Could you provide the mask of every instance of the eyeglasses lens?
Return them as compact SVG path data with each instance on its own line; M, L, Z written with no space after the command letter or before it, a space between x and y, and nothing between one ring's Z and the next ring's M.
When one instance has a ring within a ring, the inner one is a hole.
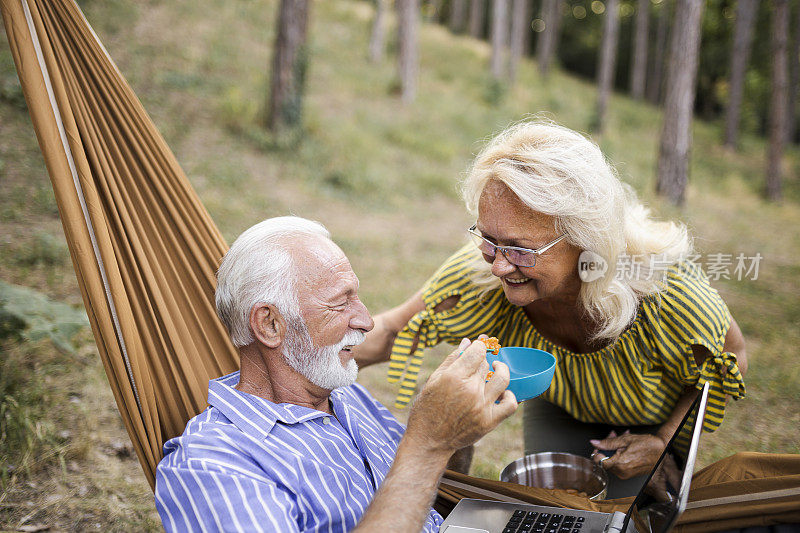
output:
M536 255L528 252L523 252L512 249L504 249L504 254L508 261L513 264L518 266L529 267L535 266L536 260Z
M503 254L508 261L516 266L531 267L535 266L536 262L536 254L513 249L504 248L500 248ZM472 231L470 231L470 237L478 249L487 257L494 258L499 248Z

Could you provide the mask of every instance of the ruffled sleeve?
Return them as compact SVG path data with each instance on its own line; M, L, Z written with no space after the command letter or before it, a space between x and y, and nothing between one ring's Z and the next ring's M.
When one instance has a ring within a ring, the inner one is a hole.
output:
M392 349L387 378L390 383L400 382L400 387L395 403L396 408L407 407L415 391L425 349L435 346L443 342L458 344L463 337L474 338L483 333L493 336L503 298L501 289L487 291L472 280L472 264L476 257L473 246L469 244L451 256L424 285L422 295L426 308L414 316L398 334ZM455 306L436 312L435 308L450 297L458 297Z
M711 384L703 429L710 432L718 428L724 417L727 395L736 400L744 398L746 393L744 381L734 353L724 351L725 340L732 318L726 305L717 291L711 287L700 267L692 263L681 263L668 271L666 290L661 293L650 310L650 323L654 340L654 352L667 372L683 386L693 385L700 390L707 381ZM693 353L693 346L700 346L708 349L708 355L698 368Z

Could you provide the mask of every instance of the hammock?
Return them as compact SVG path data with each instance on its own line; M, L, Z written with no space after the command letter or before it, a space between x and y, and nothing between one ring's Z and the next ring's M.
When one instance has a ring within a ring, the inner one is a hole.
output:
M163 442L182 432L188 419L206 408L208 379L238 370L238 357L214 311L213 299L216 267L227 246L161 136L75 4L69 0L2 0L2 13L13 57L52 184L78 282L100 355L123 420L148 480L153 485Z
M238 356L214 310L215 270L227 246L165 142L73 0L0 0L0 9L26 101L52 183L76 275L99 352L124 423L151 488L164 441L181 433L188 419L205 409L208 380L238 369ZM800 456L768 456L755 462L777 464L775 468L752 468L736 462L712 464L705 478L696 479L693 494L711 504L688 510L681 521L700 530L724 516L734 517L736 526L767 523L769 519L800 522L800 504L795 503L800 485ZM558 491L526 488L447 472L440 486L437 508L445 512L460 498L467 496L559 505L606 511L626 508L626 501L596 503ZM766 494L767 506L720 503L719 498L745 494L749 499ZM745 472L758 479L742 482L733 474Z

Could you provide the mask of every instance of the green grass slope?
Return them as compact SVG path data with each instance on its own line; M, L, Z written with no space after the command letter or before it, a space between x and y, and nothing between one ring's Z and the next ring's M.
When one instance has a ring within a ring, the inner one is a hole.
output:
M258 118L265 98L276 1L218 0L179 1L88 0L81 2L87 16L177 156L208 209L229 241L245 228L267 217L291 213L323 221L346 252L361 280L362 297L374 313L398 303L417 290L438 264L463 242L470 220L458 198L458 181L484 140L510 123L535 114L584 132L592 120L594 85L556 71L544 82L530 60L521 65L517 85L499 91L488 75L488 45L426 23L421 29L419 95L414 105L402 106L397 95L393 52L378 66L365 59L373 7L367 2L340 0L313 3L304 139L296 145L278 147L259 129ZM720 280L714 283L723 294L748 341L747 400L730 404L724 425L717 433L703 437L701 465L739 450L800 453L800 371L795 363L800 337L800 267L798 153L792 148L786 159L786 201L778 206L761 201L765 145L762 140L745 136L741 153L722 150L718 124L695 123L688 204L680 209L664 206L652 194L661 116L657 109L616 95L611 99L607 132L597 140L620 173L661 217L681 219L693 229L699 250L708 253L764 255L757 281ZM43 438L23 473L17 451L1 448L0 528L25 523L48 523L58 528L149 529L156 525L149 491L135 461L113 444L125 437L90 342L76 355L59 354L49 344L4 343L1 358L24 363L30 381L46 392L40 414L52 438ZM0 184L0 279L32 287L58 300L77 305L80 300L41 156L11 74L8 47L0 38ZM518 414L478 444L473 474L491 477L522 453L521 418ZM384 380L385 366L364 370L359 380L389 406L396 390ZM426 372L435 367L445 347L426 356Z

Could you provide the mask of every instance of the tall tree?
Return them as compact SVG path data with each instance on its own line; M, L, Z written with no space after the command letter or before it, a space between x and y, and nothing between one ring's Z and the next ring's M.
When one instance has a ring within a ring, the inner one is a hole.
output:
M374 63L382 62L385 48L385 40L387 4L388 0L376 0L376 9L372 29L369 47L369 58Z
M517 73L518 66L522 56L524 55L528 33L530 30L530 19L529 4L528 0L513 0L512 7L511 38L509 72L509 78L511 82L515 81Z
M689 156L691 145L691 130L701 35L702 17L705 5L704 0L677 0L675 18L670 39L668 68L665 86L666 90L664 117L659 150L656 191L678 205L683 204L688 180Z
M789 0L773 0L771 49L772 47L772 86L770 102L768 162L766 185L766 195L769 200L779 200L782 195L781 187L782 175L782 161L786 136L788 97L787 53L788 41Z
M483 36L485 21L485 15L486 9L485 0L471 0L469 18L469 33L472 37L479 38Z
M426 0L426 8L422 10L423 20L430 23L444 23L444 19L442 15L444 0Z
M596 108L596 131L602 132L605 127L607 104L613 88L618 44L619 28L619 7L618 0L607 0L605 14L603 34L600 51L598 78L598 88Z
M655 43L652 60L650 63L650 72L646 86L646 97L648 101L656 105L661 102L662 84L663 77L670 17L671 5L667 0L661 2L656 29Z
M537 59L540 75L547 76L554 56L556 56L560 30L562 13L561 10L561 0L543 0L541 10L541 17L545 24L544 29L539 35L537 42Z
M798 96L800 92L800 5L798 5L795 12L794 33L794 37L791 44L789 56L789 70L790 74L789 97L787 120L787 142L791 143L795 140L796 126L796 111Z
M729 148L736 149L738 142L741 106L743 98L745 76L750 53L754 27L757 15L758 0L737 0L733 47L731 55L729 90L729 99L726 111L724 145Z
M650 9L650 0L638 0L637 5L637 11L635 19L634 32L633 62L631 62L630 85L630 91L633 98L640 101L644 96L645 88L647 65Z
M467 0L452 0L450 7L450 17L449 24L450 30L456 33L464 32L467 21L468 9Z
M523 40L523 56L530 56L531 54L532 41L533 41L532 23L535 6L540 2L537 0L527 0L526 11L526 18L528 26L525 30L525 34Z
M401 87L402 99L404 103L409 103L415 99L418 71L418 49L417 36L420 12L419 0L397 0L398 16L398 70Z
M501 80L505 78L507 74L508 44L509 30L508 18L509 4L509 0L492 0L491 40L492 49L490 61L490 68L492 76L497 80Z
M294 128L301 123L302 99L308 58L306 42L309 11L309 0L281 0L277 25L276 37L273 52L270 92L266 106L266 127L274 133Z

